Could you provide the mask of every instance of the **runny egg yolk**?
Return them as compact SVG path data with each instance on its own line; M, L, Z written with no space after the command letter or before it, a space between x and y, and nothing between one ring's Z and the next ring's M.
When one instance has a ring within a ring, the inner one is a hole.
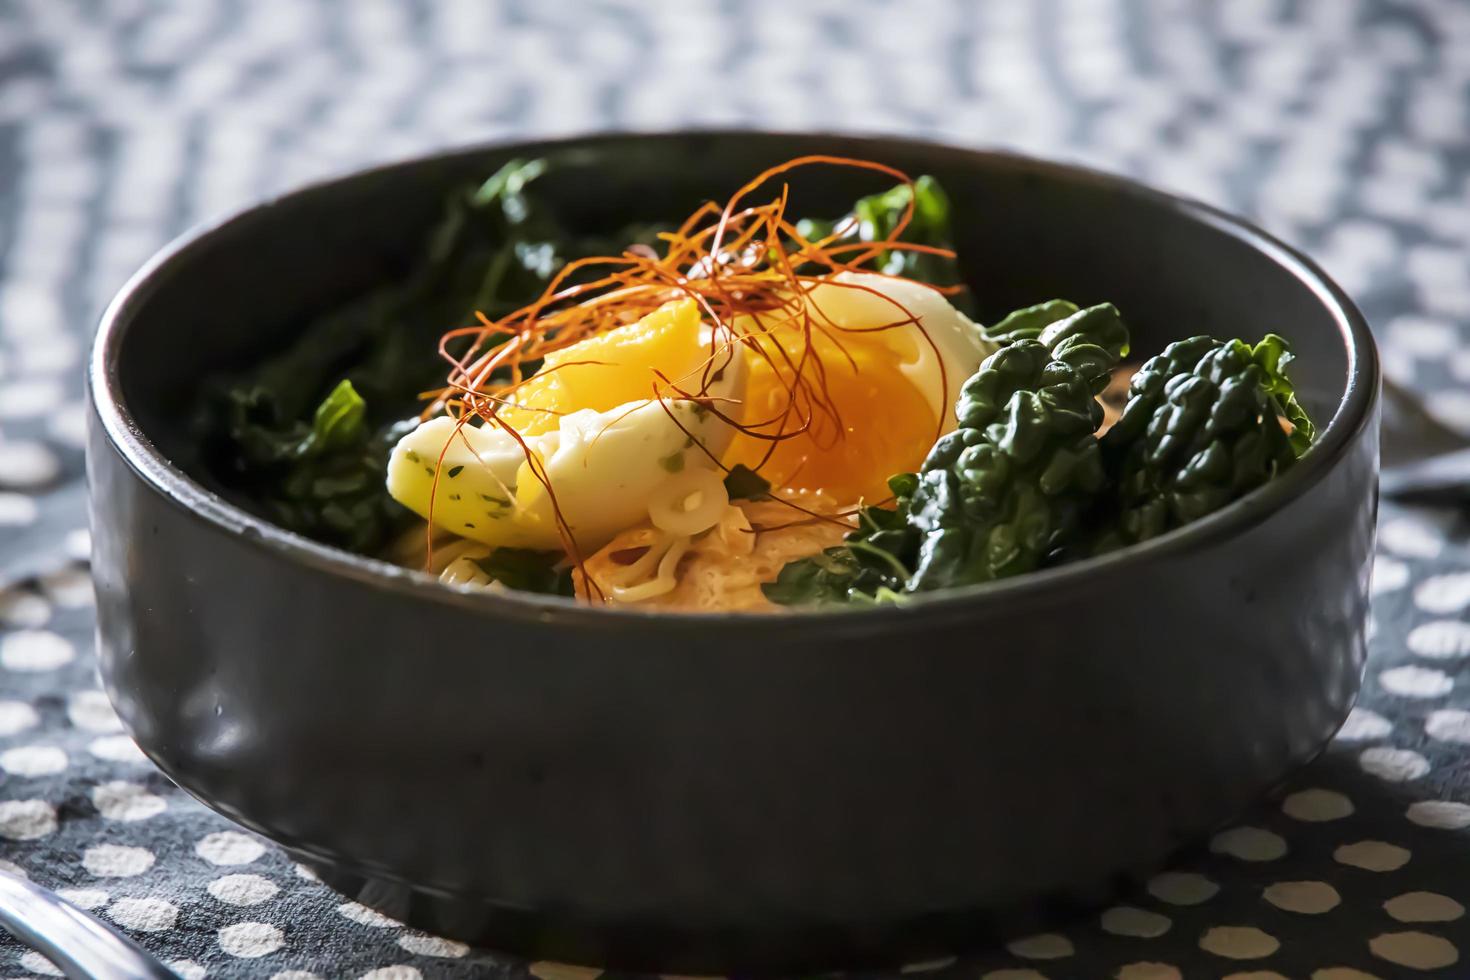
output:
M822 491L840 503L881 501L891 496L886 480L895 473L916 471L938 435L938 420L929 400L904 373L883 333L843 332L836 338L813 332L809 341L796 331L776 331L753 339L762 350L747 352L748 375L743 419L754 432L737 432L724 458L726 465L743 464L759 472L775 486ZM774 442L770 436L800 430L805 422L806 430Z

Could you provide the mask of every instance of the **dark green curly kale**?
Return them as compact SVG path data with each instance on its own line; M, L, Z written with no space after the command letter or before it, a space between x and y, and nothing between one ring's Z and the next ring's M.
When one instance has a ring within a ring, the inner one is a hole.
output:
M908 522L923 536L908 591L924 591L980 582L1032 571L1079 536L1083 517L1107 480L1095 432L1103 417L1097 398L1128 346L1128 334L1115 308L1107 304L1067 313L1072 304L1055 304L1050 313L1063 316L1041 327L1034 339L1018 339L991 355L962 389L957 406L958 428L938 441L923 465L919 484L909 504Z
M920 533L907 522L910 499L920 484L916 474L904 473L888 479L897 504L894 508L866 507L859 512L859 527L847 536L842 545L831 547L809 558L787 563L774 581L761 585L766 598L780 605L840 604L870 604L895 601L901 597L918 552Z
M1080 312L1078 306L1066 300L1055 299L1013 311L993 327L982 328L982 334L987 341L1000 346L1005 346L1020 340L1037 340L1045 329L1052 324Z
M1312 423L1298 403L1283 370L1292 359L1284 339L1270 333L1253 347L1239 340L1220 341L1202 335L1168 345L1163 352L1147 361L1131 380L1128 399L1119 421L1101 438L1101 448L1115 477L1118 514L1096 543L1099 550L1145 540L1205 516L1264 484L1293 463L1315 437ZM1282 418L1292 426L1289 433L1281 424Z
M377 545L402 523L401 508L382 492L380 473L394 444L413 424L371 426L365 402L349 379L340 381L316 408L310 423L294 422L273 428L255 424L249 416L255 406L247 391L230 403L229 423L239 439L240 451L272 473L273 483L259 496L259 504L276 522L320 540L331 540L356 549Z

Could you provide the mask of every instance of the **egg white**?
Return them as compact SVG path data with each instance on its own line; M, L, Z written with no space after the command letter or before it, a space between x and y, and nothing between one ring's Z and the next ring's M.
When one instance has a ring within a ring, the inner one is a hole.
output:
M504 428L481 424L461 424L449 417L431 418L403 437L390 453L386 487L394 499L442 529L489 546L555 550L565 547L556 519L558 509L581 552L590 554L627 528L647 520L650 502L664 485L695 468L718 469L713 461L727 449L734 429L706 406L687 399L659 401L651 399L626 403L604 412L585 409L563 415L556 430L524 438L525 448ZM742 393L746 374L743 357L736 356L707 391L727 415ZM543 468L544 485L526 457L528 450Z

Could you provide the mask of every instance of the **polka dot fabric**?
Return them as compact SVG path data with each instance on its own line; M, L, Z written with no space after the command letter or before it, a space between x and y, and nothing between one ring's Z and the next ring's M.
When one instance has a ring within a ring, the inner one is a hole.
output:
M0 867L27 875L139 940L182 976L351 977L393 980L484 975L589 980L599 971L525 962L420 933L331 892L269 844L237 830L174 788L139 755L96 686L84 508L80 368L89 333L107 299L152 251L187 225L325 173L482 138L692 124L897 132L1045 154L1124 173L1246 213L1317 257L1359 301L1375 327L1390 375L1417 388L1443 421L1470 433L1470 6L1457 0L997 0L983 4L942 0L753 0L740 4L557 0L428 3L421 0L16 0L0 5ZM1470 975L1470 768L1470 530L1459 512L1385 506L1373 585L1375 629L1363 700L1324 757L1169 869L1089 915L963 958L912 965L911 972L970 978L1351 978ZM0 941L0 976L50 975L44 960Z

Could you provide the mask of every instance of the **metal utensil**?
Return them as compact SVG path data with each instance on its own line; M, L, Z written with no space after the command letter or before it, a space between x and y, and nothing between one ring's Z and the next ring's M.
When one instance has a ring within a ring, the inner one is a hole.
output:
M0 925L22 943L42 954L73 980L179 980L176 975L130 940L120 935L54 894L16 875L0 871Z
M1432 503L1470 503L1470 439L1446 426L1428 412L1412 392L1386 378L1383 382L1383 398L1380 491L1383 496L1407 502Z

